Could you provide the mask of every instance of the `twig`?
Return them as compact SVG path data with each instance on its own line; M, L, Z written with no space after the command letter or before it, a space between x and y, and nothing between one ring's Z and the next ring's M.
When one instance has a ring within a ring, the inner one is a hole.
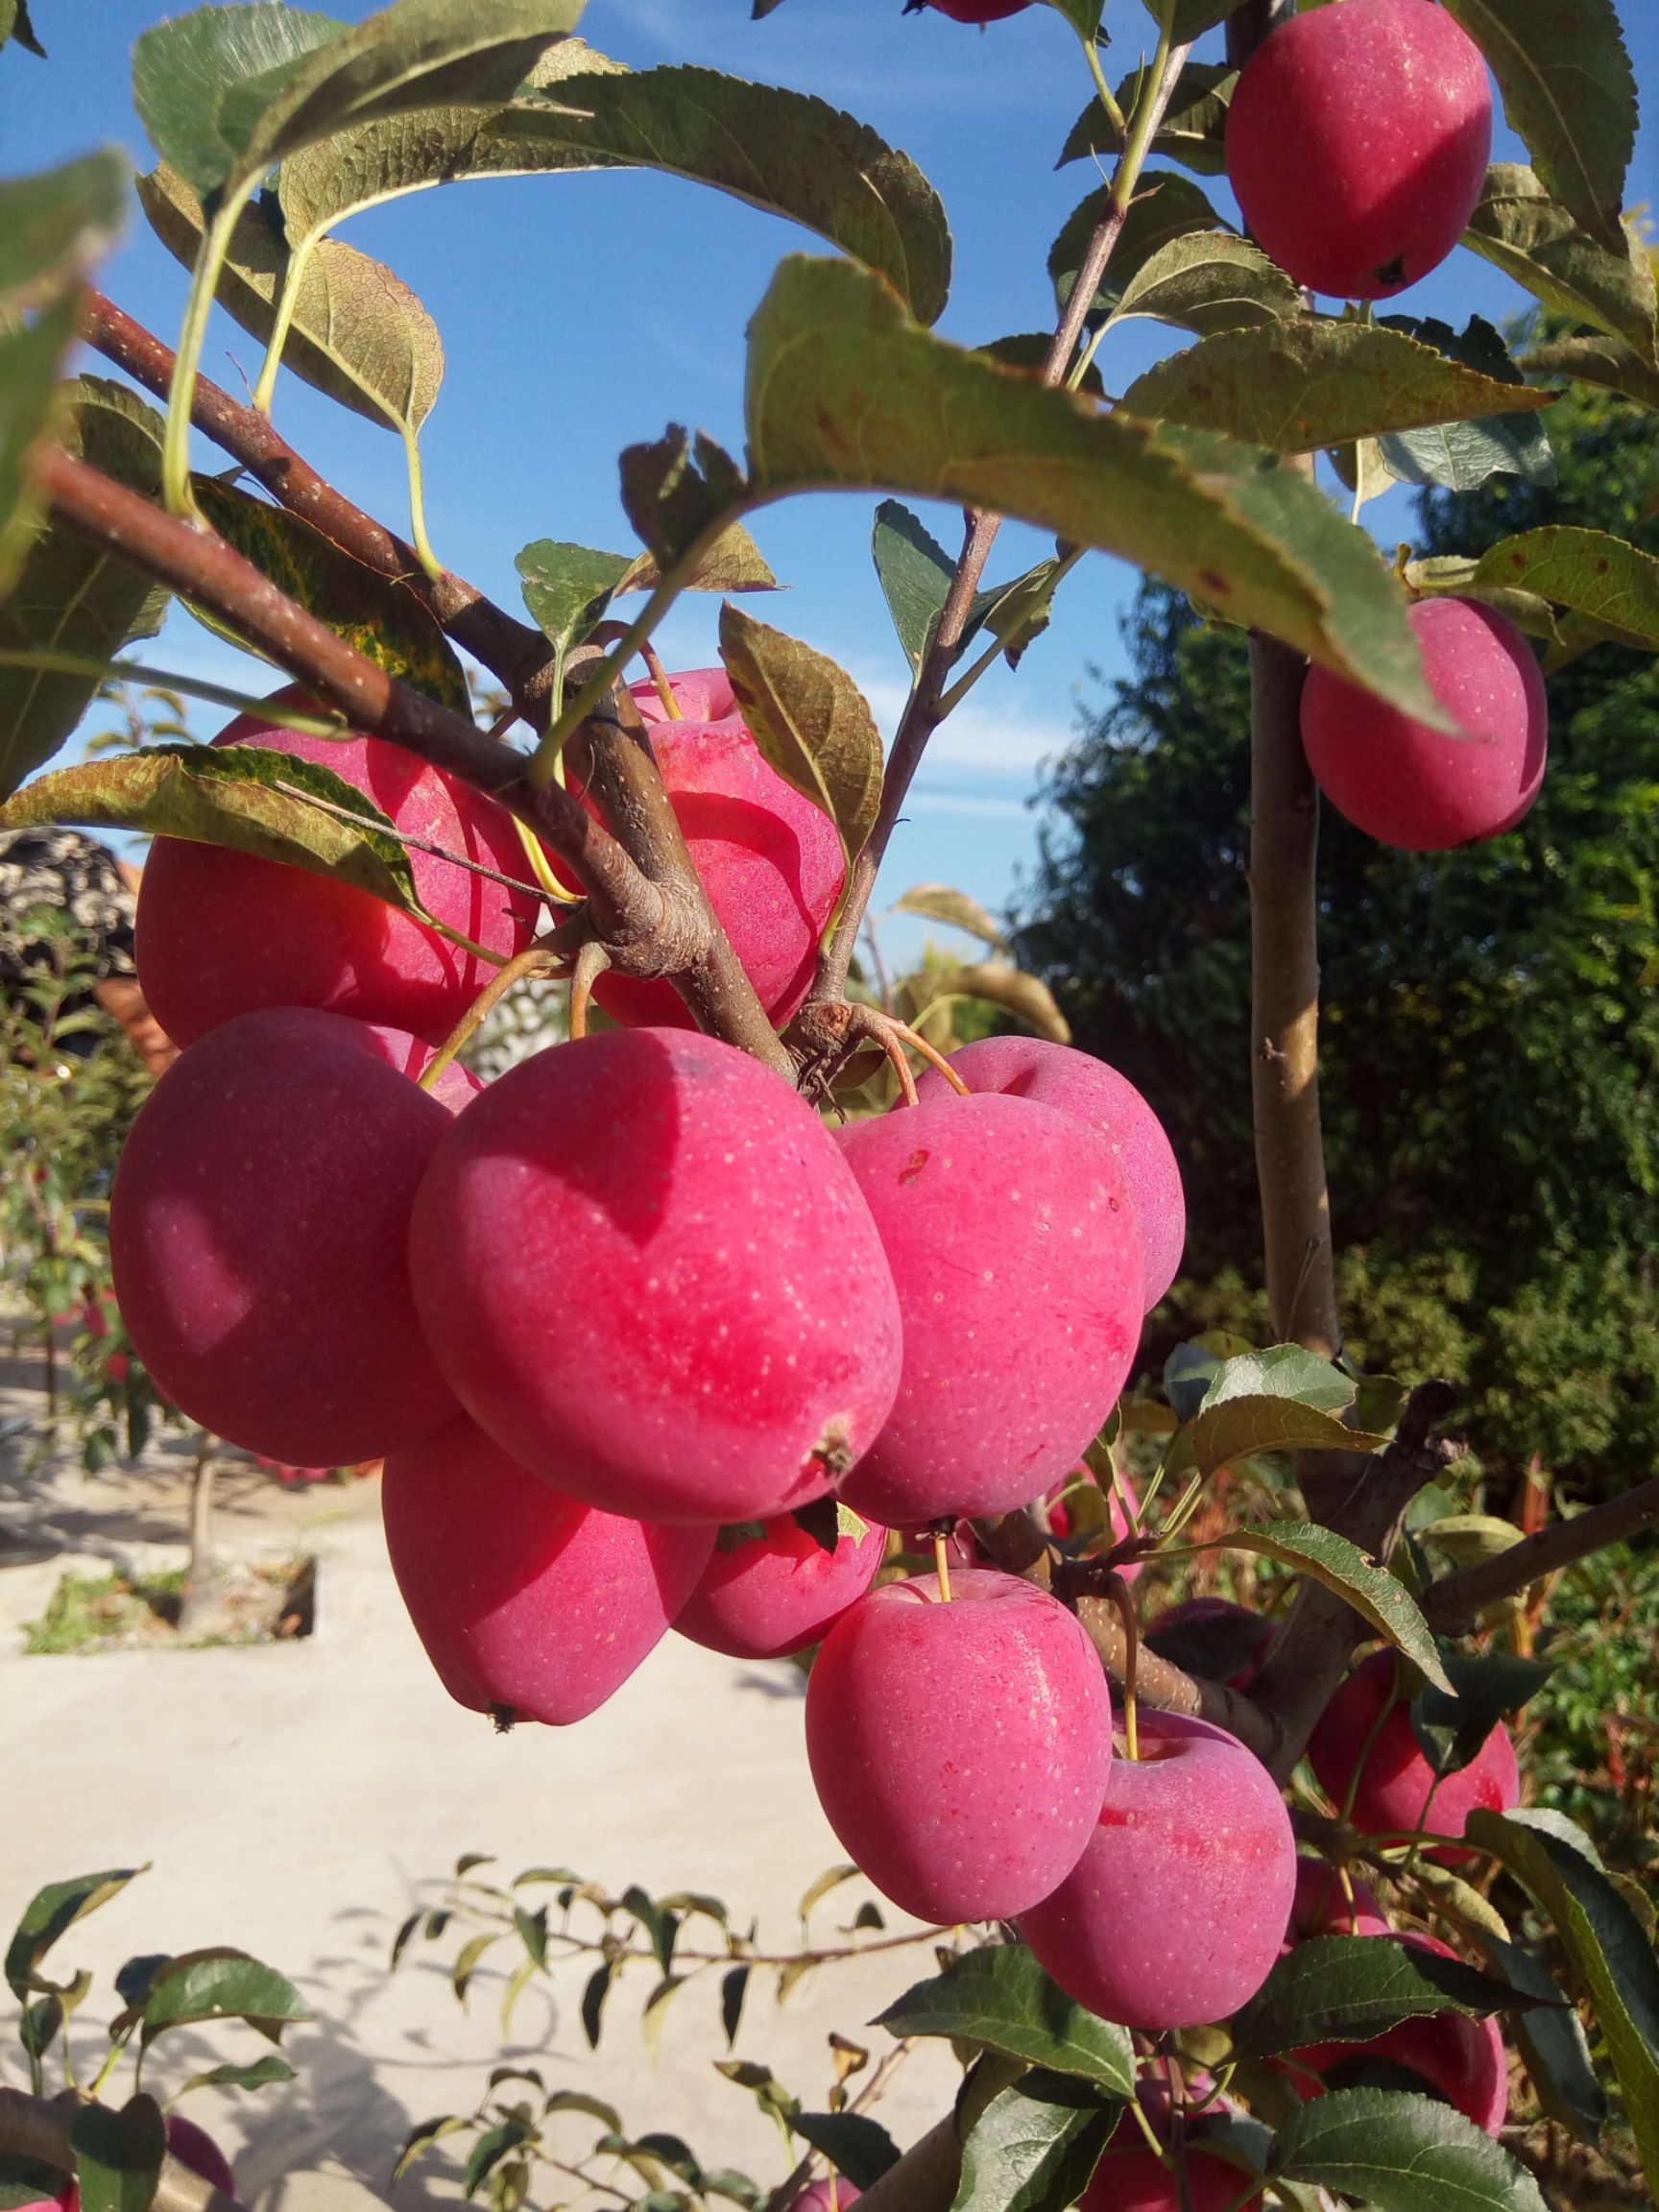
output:
M198 429L247 469L282 506L316 526L343 550L380 574L404 582L448 634L502 681L517 698L533 701L544 695L552 650L541 632L512 616L462 579L445 570L428 580L415 548L359 508L328 483L279 436L267 417L199 375L194 390L192 420ZM172 384L175 351L100 293L88 292L83 332L94 349L164 401Z
M1659 1477L1653 1477L1621 1496L1532 1534L1496 1556L1433 1582L1423 1598L1423 1611L1434 1630L1453 1635L1466 1632L1489 1605L1514 1595L1580 1559L1625 1541L1659 1519Z

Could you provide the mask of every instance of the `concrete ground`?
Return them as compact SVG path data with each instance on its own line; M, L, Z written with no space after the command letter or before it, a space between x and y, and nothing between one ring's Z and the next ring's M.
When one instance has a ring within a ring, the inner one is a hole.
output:
M733 2164L771 2183L788 2169L780 2136L747 2094L719 2078L718 1968L690 1983L668 2008L653 2062L637 2018L657 1971L636 1966L612 1996L599 2053L589 2052L576 2010L590 1960L527 1991L506 2042L498 2021L504 1974L485 1963L462 2010L447 1979L457 1943L413 1947L396 1977L387 1970L393 1932L464 1851L492 1852L506 1877L536 1863L570 1866L617 1895L629 1883L714 1893L778 1951L799 1943L796 1902L816 1875L843 1857L811 1793L802 1740L802 1676L790 1665L742 1666L671 1637L606 1709L569 1731L524 1727L504 1738L446 1698L402 1614L384 1553L374 1481L286 1492L247 1465L221 1478L220 1544L232 1558L278 1560L307 1549L320 1560L316 1635L281 1646L28 1658L20 1635L66 1566L175 1564L181 1559L188 1464L180 1448L153 1448L140 1468L89 1481L63 1465L24 1476L25 1437L0 1447L0 1941L41 1884L98 1868L150 1864L142 1879L62 1939L50 1964L97 1976L77 2045L89 2051L117 2008L111 1976L129 1955L234 1943L295 1980L318 2015L284 2040L299 2080L256 2095L204 2090L186 2106L234 2156L242 2197L264 2212L348 2212L369 2195L411 2208L456 2195L454 2166L428 2162L393 2189L390 2170L407 2133L423 2119L473 2107L494 2064L511 2061L615 2103L629 2129L679 2132L708 2165ZM882 2056L891 2040L864 2023L932 1964L925 1946L816 1970L777 2008L771 1976L756 1971L735 2055L768 2063L808 2108L823 2109L833 2074L825 2036L835 2028ZM947 2048L917 2046L899 2069L878 2113L902 2146L944 2110L957 2077ZM157 2046L152 2071L162 2094L204 2066L268 2049L244 2026L182 2032ZM851 1881L816 1911L814 1934L836 1941L869 1889ZM16 1366L0 1374L0 1418L40 1411ZM22 2080L8 2021L0 2080ZM576 2116L567 2141L585 2153L597 2128Z

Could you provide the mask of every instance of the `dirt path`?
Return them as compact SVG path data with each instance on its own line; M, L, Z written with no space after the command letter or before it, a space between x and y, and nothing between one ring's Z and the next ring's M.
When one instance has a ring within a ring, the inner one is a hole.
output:
M584 1972L526 1994L508 2047L498 2032L501 1975L481 1971L463 2013L446 1980L454 1944L413 1952L394 1979L385 1961L402 1916L465 1850L493 1852L507 1876L535 1863L569 1865L607 1887L711 1891L780 1949L795 1941L795 1901L817 1873L842 1857L812 1798L801 1741L801 1676L789 1665L745 1668L671 1638L602 1714L567 1732L526 1727L503 1738L446 1699L403 1617L385 1559L373 1482L289 1493L249 1468L226 1479L221 1540L232 1556L279 1559L302 1545L320 1557L317 1634L300 1643L261 1647L25 1658L19 1634L66 1563L177 1564L189 1460L155 1450L139 1470L92 1483L60 1469L23 1479L14 1443L0 1450L0 1938L38 1886L75 1873L150 1862L153 1870L64 1941L56 1961L99 1975L88 2016L101 2023L115 2009L108 1976L132 1953L238 1943L299 1982L320 2016L284 2043L301 2078L287 2091L196 2094L187 2106L234 2154L245 2198L285 2212L341 2212L366 2189L386 2199L391 2164L413 2125L476 2100L492 2065L507 2057L617 2103L628 2128L680 2132L709 2165L736 2164L767 2182L785 2171L779 2133L711 2065L724 2052L715 1978L695 1982L673 2001L653 2067L637 2020L656 1969L632 1970L611 2001L599 2054L589 2053L576 2012ZM777 2012L769 1978L757 1973L736 2054L768 2062L809 2108L822 2108L831 2076L824 2037L834 2027L884 2052L889 2039L862 2023L931 1963L926 1948L814 1975ZM956 2078L947 2053L926 2049L909 2057L880 2113L902 2144L937 2117ZM211 2039L182 2035L156 2079L166 2091L203 2064L265 2049L248 2030L230 2027ZM456 2194L435 2167L400 2183L394 2201L412 2206ZM849 1883L818 1915L819 1932L849 1923L866 1889ZM0 1388L0 1416L38 1408L29 1394ZM0 2079L18 2080L10 2030ZM578 2120L571 2142L584 2151L596 2129Z

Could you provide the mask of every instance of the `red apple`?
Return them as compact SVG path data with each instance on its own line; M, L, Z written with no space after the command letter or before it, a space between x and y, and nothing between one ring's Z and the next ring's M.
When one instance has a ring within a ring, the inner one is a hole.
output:
M697 1644L733 1657L755 1659L781 1658L820 1641L846 1610L866 1593L881 1565L888 1530L868 1523L860 1535L841 1534L829 1551L790 1515L764 1524L764 1533L714 1551L693 1592L673 1619L676 1630Z
M442 1427L458 1409L418 1326L403 1256L417 1187L454 1116L386 1062L387 1045L360 1023L308 1008L251 1012L214 1030L169 1067L133 1122L113 1186L109 1220L112 1276L120 1310L137 1354L166 1398L213 1433L267 1458L301 1466L343 1466L379 1457Z
M1107 2020L1144 2030L1183 2028L1222 2019L1257 1993L1278 1957L1290 1912L1295 1882L1295 1846L1285 1802L1264 1767L1225 1730L1179 1716L1147 1712L1139 1717L1139 1759L1115 1758L1094 1831L1073 1870L1020 1920L1021 1932L1049 1974L1075 2000Z
M1406 1833L1422 1826L1430 1833L1461 1837L1471 1812L1480 1808L1506 1812L1520 1801L1520 1782L1512 1741L1503 1722L1497 1723L1470 1765L1435 1783L1433 1767L1417 1743L1407 1701L1396 1703L1382 1717L1395 1695L1399 1661L1390 1647L1376 1651L1349 1675L1329 1703L1310 1740L1309 1755L1316 1779L1340 1810L1358 1770L1350 1819L1361 1834ZM1464 1852L1442 1848L1430 1855L1450 1863L1470 1856Z
M1328 2042L1295 2051L1285 2070L1304 2099L1312 2092L1306 2074L1328 2075L1351 2065L1361 2066L1368 2058L1380 2058L1409 2068L1470 2120L1495 2138L1502 2132L1508 2111L1508 2063L1502 2033L1494 2018L1474 2018L1453 2010L1406 2021L1363 2042ZM1450 1960L1457 1956L1446 1944L1427 1935L1407 1933L1387 1937Z
M1539 663L1523 635L1508 618L1477 602L1446 597L1420 601L1408 610L1432 691L1468 734L1444 735L1321 667L1310 669L1302 695L1301 729L1309 764L1325 797L1348 821L1382 844L1412 852L1441 851L1497 835L1514 827L1531 807L1543 783L1548 745L1548 703Z
M1046 1896L1073 1866L1094 1824L1112 1760L1109 1692L1096 1656L1077 1620L1050 1595L1017 1577L973 1569L951 1575L949 1604L931 1576L883 1585L845 1613L826 1640L809 1678L805 1717L813 1783L830 1826L851 1857L900 1909L942 1925L1011 1916Z
M653 1650L704 1570L715 1541L713 1528L653 1527L584 1506L518 1467L470 1422L463 1418L429 1439L388 1456L381 1484L385 1528L394 1573L421 1642L450 1695L463 1705L559 1726L579 1720L603 1704Z
M1275 1637L1273 1623L1245 1607L1213 1596L1187 1599L1160 1613L1144 1625L1144 1640L1150 1647L1188 1671L1222 1681L1241 1692L1248 1692L1259 1675Z
M844 2212L860 2198L861 2192L842 2176L834 2176L813 2182L794 2201L793 2212Z
M840 1492L854 1511L889 1526L912 1526L953 1513L996 1513L1027 1503L1073 1466L1111 1410L1132 1363L1142 1319L1142 1269L1133 1217L1116 1160L1104 1141L1046 1105L998 1094L960 1096L951 1092L834 1132L877 1225L896 1286L903 1327L903 1371L893 1415Z
M150 1009L174 1042L188 1046L237 1014L273 1006L307 1006L394 1026L441 1043L495 968L371 894L304 870L209 844L157 837L142 873L135 925L139 982ZM493 801L393 744L364 735L328 740L284 729L276 712L270 720L242 715L212 740L218 748L247 743L285 752L328 768L364 792L403 832L523 882L529 867L511 817ZM433 917L504 959L528 946L538 912L535 901L445 859L411 849L409 860L418 894ZM267 702L274 710L304 699L291 687Z
M1373 1891L1362 1882L1351 1877L1346 1888L1336 1868L1324 1860L1305 1855L1297 1858L1294 1895L1286 1945L1320 1936L1383 1936L1394 1933Z
M961 23L979 25L1007 18L1028 7L1032 0L925 0L925 4Z
M1183 2152L1185 2197L1177 2179L1172 2153L1167 2162L1153 2152L1135 2118L1126 2111L1116 2126L1077 2212L1253 2212L1263 2200L1260 2192L1240 2201L1248 2177L1238 2166L1187 2134ZM1162 2085L1143 2080L1142 2102L1148 2106L1155 2130L1167 2146L1167 2100L1149 2093Z
M1483 190L1492 136L1491 94L1481 52L1448 11L1424 0L1336 0L1281 24L1246 62L1233 95L1226 125L1226 168L1246 225L1265 251L1303 287L1338 298L1372 299L1393 295L1433 270L1455 247Z
M1144 1273L1144 1310L1149 1312L1168 1289L1178 1269L1185 1239L1185 1203L1179 1169L1163 1126L1137 1088L1109 1065L1084 1052L1030 1037L1004 1036L980 1039L952 1053L950 1065L972 1093L997 1092L1030 1098L1087 1124L1102 1137L1116 1156L1135 1215ZM917 1079L920 1095L943 1095L949 1088L943 1075L929 1068Z
M817 1115L788 1084L745 1053L694 1031L639 1028L595 1035L539 1053L496 1080L453 1123L434 1156L414 1210L409 1253L416 1300L431 1347L462 1404L515 1461L588 1504L642 1520L709 1523L770 1519L825 1492L876 1439L895 1397L901 1353L898 1301L874 1223L845 1161Z

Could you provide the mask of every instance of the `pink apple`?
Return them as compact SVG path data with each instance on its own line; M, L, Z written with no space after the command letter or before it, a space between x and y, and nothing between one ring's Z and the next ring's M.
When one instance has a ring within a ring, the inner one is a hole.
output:
M301 869L209 844L164 836L156 840L143 871L136 914L136 957L142 994L157 1021L176 1043L188 1046L237 1014L276 1006L307 1006L394 1026L440 1043L495 970L494 966L369 893ZM324 766L358 787L401 831L523 883L529 865L511 817L494 802L392 744L361 734L331 741L284 729L278 709L304 697L292 687L271 699L272 719L242 715L213 740L217 748L245 743L284 752ZM417 892L434 918L504 959L528 946L539 909L536 901L450 861L412 849L409 859Z
M1257 1993L1278 1957L1289 1916L1295 1883L1295 1846L1285 1802L1264 1767L1225 1730L1179 1716L1144 1711L1139 1718L1140 1759L1115 1759L1094 1831L1074 1868L1042 1902L1021 1914L1020 1930L1049 1974L1074 2000L1111 2021L1144 2030L1180 2028L1221 2020Z
M381 1500L394 1573L421 1642L450 1695L463 1705L559 1726L581 1719L603 1704L653 1650L709 1562L714 1529L653 1527L587 1507L517 1466L473 1423L462 1418L435 1436L388 1457Z
M1512 1741L1503 1722L1497 1723L1470 1765L1435 1783L1433 1767L1417 1744L1407 1702L1398 1702L1382 1718L1395 1694L1399 1661L1391 1648L1372 1652L1345 1680L1327 1706L1310 1741L1309 1757L1317 1780L1340 1810L1358 1770L1350 1818L1362 1835L1408 1832L1422 1826L1431 1833L1459 1838L1475 1809L1508 1811L1520 1801L1520 1782ZM1450 1861L1466 1858L1468 1853L1440 1849L1431 1855Z
M805 1717L807 1752L817 1794L831 1826L848 1854L900 1909L942 1925L1011 1916L1047 1894L1072 1868L1095 1822L1112 1758L1109 1692L1096 1656L1077 1620L1057 1600L1025 1580L990 1571L969 1570L951 1575L949 1604L931 1575L881 1586L844 1614L825 1642L809 1678Z
M346 1465L379 1457L442 1427L458 1408L421 1334L403 1257L416 1189L454 1116L386 1062L387 1044L357 1022L308 1008L251 1012L214 1030L170 1066L135 1118L110 1198L110 1249L116 1299L137 1354L166 1398L212 1432L272 1460L301 1466Z
M1519 630L1505 616L1477 602L1448 597L1419 601L1407 613L1422 648L1426 674L1436 698L1466 734L1443 734L1319 666L1310 670L1302 695L1301 729L1309 765L1326 799L1352 824L1382 844L1415 853L1438 851L1491 837L1513 828L1528 811L1542 787L1548 749L1548 702L1538 660Z
M1428 274L1453 252L1481 196L1492 143L1492 101L1482 53L1449 11L1421 0L1338 0L1283 22L1246 62L1230 103L1226 130L1226 168L1246 225L1265 251L1303 287L1338 298L1372 299L1390 296Z
M966 1097L951 1094L843 1127L834 1133L876 1223L897 1289L903 1329L903 1373L890 1420L840 1492L854 1510L889 1526L911 1526L950 1514L1004 1512L1037 1498L1074 1465L1110 1412L1131 1367L1142 1317L1140 1255L1133 1218L1116 1159L1102 1139L1044 1104L995 1093Z
M675 1630L696 1643L734 1658L762 1659L784 1657L821 1640L846 1610L866 1593L881 1565L888 1530L867 1523L861 1534L839 1534L832 1551L827 1551L791 1515L764 1523L764 1531L726 1550L716 1548L689 1598L674 1617Z
M1108 1064L1072 1048L1030 1037L1005 1036L976 1040L951 1055L951 1067L973 1093L997 1092L1033 1099L1094 1128L1114 1151L1134 1211L1144 1273L1144 1310L1149 1312L1167 1290L1177 1272L1185 1240L1185 1202L1179 1168L1161 1122L1137 1088ZM942 1095L950 1089L941 1073L929 1068L917 1080L923 1096Z
M436 1150L414 1210L409 1250L416 1302L433 1353L463 1405L514 1460L584 1503L636 1519L698 1523L767 1520L823 1494L878 1437L894 1399L901 1356L899 1306L875 1226L851 1171L818 1116L787 1083L743 1052L694 1031L641 1029L598 1034L539 1053L493 1082L453 1123Z

